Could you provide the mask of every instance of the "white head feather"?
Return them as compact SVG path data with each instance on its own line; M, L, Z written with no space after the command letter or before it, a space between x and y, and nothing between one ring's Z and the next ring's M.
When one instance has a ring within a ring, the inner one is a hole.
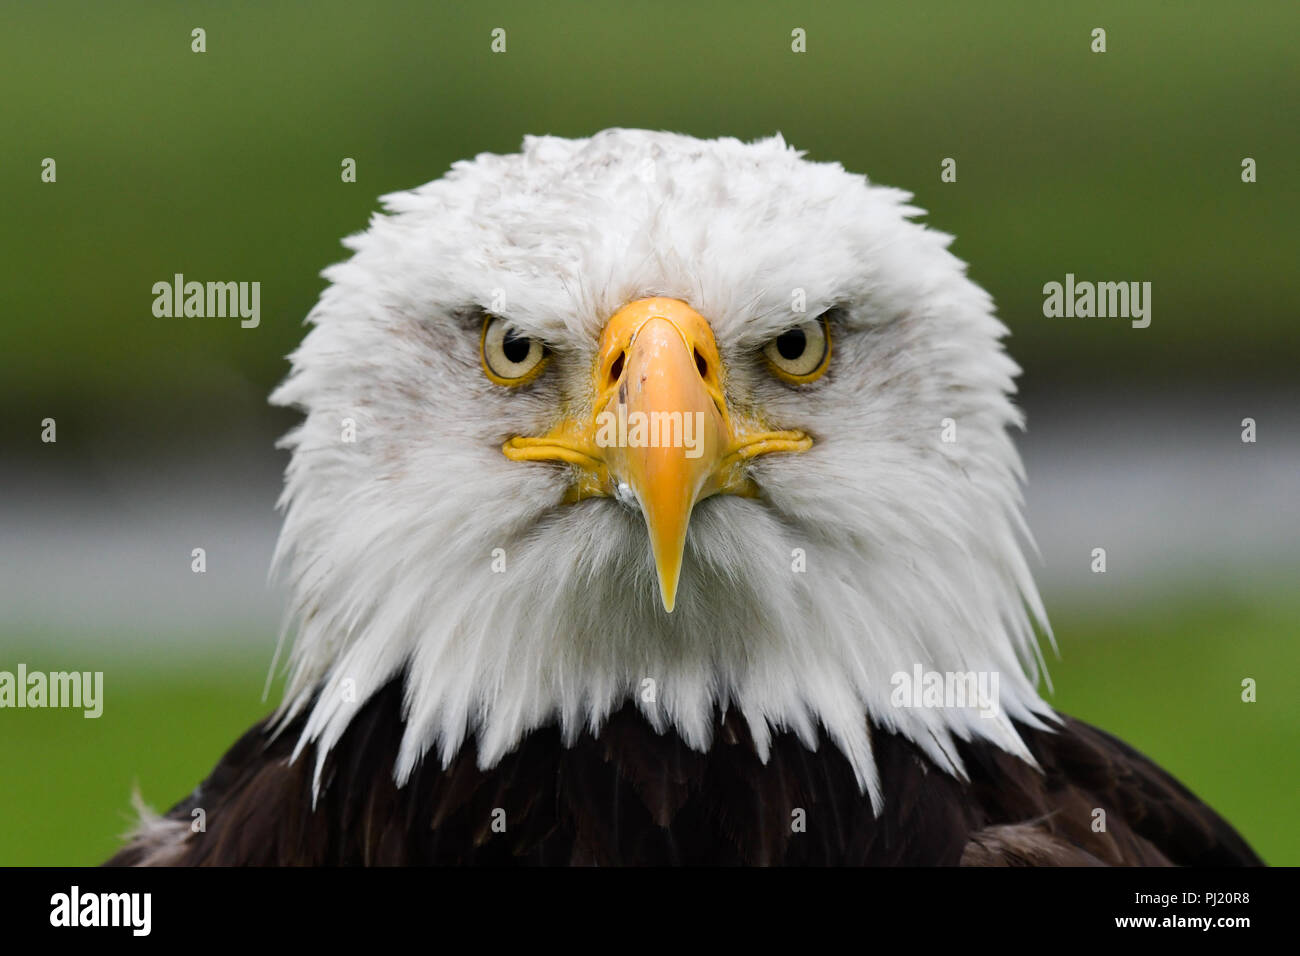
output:
M804 158L777 137L753 143L611 129L584 141L530 136L517 156L482 155L428 185L383 197L387 212L344 243L356 254L323 273L332 282L308 318L313 325L271 401L303 409L306 421L284 440L293 453L282 501L287 511L276 560L291 582L296 637L283 716L310 709L300 748L314 740L320 762L368 697L405 669L407 724L395 775L403 783L430 750L445 764L473 734L483 766L493 765L535 727L556 721L569 741L630 699L653 725L707 749L716 708L736 709L747 721L763 758L773 730L791 730L812 747L822 724L878 807L882 799L867 720L911 739L946 772L963 774L952 740L977 737L1031 760L1012 723L1052 713L1035 691L1040 667L1034 625L1047 623L1022 551L1021 464L1006 429L1021 422L1009 398L1018 368L1003 352L991 301L947 250L951 238L915 223L909 194ZM544 433L589 375L601 327L625 303L654 295L682 299L710 321L727 370L728 401L759 406L775 428L803 428L817 439L808 453L759 457L751 466L761 499L719 495L700 502L691 521L675 612L664 612L642 517L612 497L560 503L570 479L563 466L507 460L500 447L511 436ZM771 377L757 357L763 344L791 325L794 290L804 290L809 317L836 305L844 315L829 372L813 386L793 388ZM545 376L526 390L501 389L482 374L475 311L494 304L522 333L543 338L556 354ZM972 710L892 707L890 677L919 663L929 672L998 672L1002 707L994 719ZM955 421L958 441L941 442L942 420ZM793 549L806 552L807 573L792 572ZM342 421L356 421L355 443L340 441ZM493 550L504 549L506 573L492 573ZM640 692L646 678L656 682L653 703Z

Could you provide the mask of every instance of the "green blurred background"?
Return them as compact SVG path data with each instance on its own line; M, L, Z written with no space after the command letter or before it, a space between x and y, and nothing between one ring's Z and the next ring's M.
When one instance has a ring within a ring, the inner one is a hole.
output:
M238 592L167 622L137 601L138 616L53 613L83 592L75 574L35 599L23 568L121 560L115 546L149 510L156 475L182 510L190 492L176 461L230 462L229 496L254 474L259 519L274 536L273 440L294 418L264 404L346 234L362 229L381 194L435 179L460 157L516 150L525 132L581 136L615 125L751 138L779 132L810 155L910 190L993 295L1009 328L1032 430L1093 420L1092 438L1116 440L1114 455L1067 436L1029 459L1032 517L1072 549L1071 503L1070 469L1102 461L1119 485L1145 468L1142 448L1204 474L1226 501L1260 495L1275 545L1255 549L1250 525L1228 559L1130 568L1122 601L1076 571L1049 572L1044 588L1062 654L1052 667L1056 705L1120 735L1164 764L1236 824L1271 863L1300 863L1300 746L1294 496L1300 285L1297 254L1300 76L1295 49L1298 4L1094 3L1086 10L1032 3L786 4L69 3L9 4L0 45L0 202L6 282L0 283L0 473L5 483L0 669L104 669L109 701L98 722L67 712L0 711L0 863L95 863L109 854L125 825L131 783L161 807L186 794L236 736L271 706L259 699L276 633L258 598L240 613ZM1152 281L1152 327L1137 332L1118 320L1044 320L1041 285L1064 277ZM237 320L153 318L151 285L173 275L262 282L262 326L242 331ZM1153 540L1170 528L1192 528L1209 549L1224 535L1201 502L1134 533ZM1209 449L1197 429L1173 451L1160 446L1183 425L1182 396L1226 443ZM1261 424L1261 464L1240 463L1237 421L1264 408ZM1096 422L1161 404L1162 415L1119 436ZM1137 516L1169 507L1170 491L1153 480L1135 507ZM1261 680L1258 703L1240 703L1240 679ZM42 418L58 419L58 445L39 442ZM1036 459L1054 496L1035 505ZM957 158L958 182L940 183L940 160ZM341 158L357 159L358 182L340 182ZM1107 29L1107 53L1089 52L1093 27ZM1241 183L1241 159L1258 161L1258 183ZM494 27L507 29L507 53L488 51ZM57 160L57 184L40 182L42 158ZM789 51L793 28L807 30L807 54ZM190 52L192 28L206 29L207 53ZM260 536L248 551L268 560Z

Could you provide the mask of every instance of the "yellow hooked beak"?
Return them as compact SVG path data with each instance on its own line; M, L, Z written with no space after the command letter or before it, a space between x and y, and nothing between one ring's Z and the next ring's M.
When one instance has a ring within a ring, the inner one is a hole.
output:
M722 364L709 323L683 301L665 298L646 298L627 305L611 318L602 334L591 392L591 406L542 437L514 437L503 445L504 455L516 461L557 460L576 466L577 475L569 500L602 495L634 496L644 514L665 611L674 609L690 517L698 501L718 493L752 496L758 492L742 467L750 459L764 453L805 451L813 442L803 431L766 431L755 421L737 422L730 413L722 390Z

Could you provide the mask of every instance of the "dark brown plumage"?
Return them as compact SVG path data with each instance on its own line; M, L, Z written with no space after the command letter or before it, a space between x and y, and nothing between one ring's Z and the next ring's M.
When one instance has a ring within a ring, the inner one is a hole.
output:
M1228 824L1160 768L1121 742L1089 725L1067 718L1057 733L1018 728L1042 770L981 742L961 745L969 782L941 773L906 739L876 729L872 738L887 800L879 817L859 792L847 760L827 739L812 753L791 734L776 735L766 765L755 756L745 724L732 714L720 719L713 747L705 755L692 750L671 732L659 736L630 705L612 716L598 737L585 734L567 749L553 726L531 734L493 769L479 770L471 741L445 771L435 761L422 764L406 787L396 788L391 773L402 733L400 680L392 682L365 706L326 760L321 796L312 810L312 751L289 763L301 721L273 737L264 721L238 741L199 788L166 815L176 825L149 829L109 861L110 865L698 864L1069 865L1258 865L1261 860ZM191 832L191 811L200 806L206 813L206 832ZM1106 831L1092 830L1096 808L1105 810ZM805 810L806 832L794 832L795 810Z

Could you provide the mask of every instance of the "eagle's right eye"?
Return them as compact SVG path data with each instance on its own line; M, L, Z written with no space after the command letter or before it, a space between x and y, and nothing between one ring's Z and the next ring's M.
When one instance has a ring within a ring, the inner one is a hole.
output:
M487 316L484 322L481 339L481 357L484 370L488 378L498 385L519 386L532 381L542 372L550 353L540 340L522 335L510 325L509 321L498 316Z

